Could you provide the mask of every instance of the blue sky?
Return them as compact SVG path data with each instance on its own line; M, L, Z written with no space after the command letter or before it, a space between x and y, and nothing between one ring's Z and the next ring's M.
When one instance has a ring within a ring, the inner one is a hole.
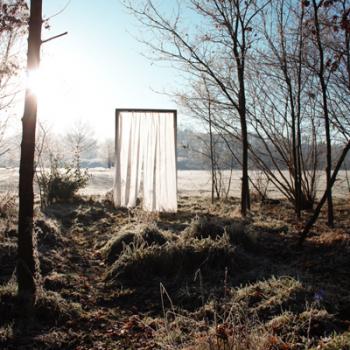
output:
M65 132L76 119L85 120L94 128L97 137L114 137L114 109L123 107L170 108L178 108L169 97L155 93L152 89L158 91L174 87L176 74L173 70L153 63L142 56L141 52L148 49L138 43L134 36L138 34L139 26L134 18L128 13L119 0L51 0L44 0L44 17L51 17L62 9L68 3L67 9L50 19L50 31L43 31L43 39L68 31L68 35L50 42L43 45L42 56L42 81L39 96L39 119L48 121L58 132ZM167 0L170 5L175 1Z

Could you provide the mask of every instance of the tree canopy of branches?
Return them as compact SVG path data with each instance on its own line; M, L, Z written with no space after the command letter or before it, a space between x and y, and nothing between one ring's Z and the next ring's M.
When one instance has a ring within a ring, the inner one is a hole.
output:
M4 1L0 1L0 156L8 151L8 145L5 144L6 130L9 119L9 108L13 105L14 99L19 88L14 79L20 69L20 64L18 52L18 42L23 36L25 31L28 18L28 7L26 1L22 0L6 0Z
M248 170L248 157L293 204L298 219L302 210L312 208L316 199L316 191L320 168L326 168L328 215L329 226L333 223L331 180L332 163L332 144L338 149L347 145L349 137L350 39L350 5L348 0L315 0L309 1L281 0L209 0L189 0L185 2L186 9L177 8L176 14L164 11L151 0L146 0L141 3L134 1L126 1L126 5L143 25L143 36L140 40L150 48L153 59L169 61L185 74L188 89L173 92L178 100L191 115L207 122L211 130L221 135L232 154L242 166L242 186L241 207L243 216L249 207ZM184 13L190 13L192 25L186 22ZM239 152L233 146L238 140L241 144Z
M95 151L97 146L97 142L94 136L93 130L89 124L81 120L77 120L72 126L65 136L65 140L66 146L69 151L73 157L79 163L78 166L80 165L80 158L86 154L90 152Z
M192 9L200 18L201 22L196 31L191 30L187 31L181 27L181 18L179 14L173 18L168 18L159 11L152 1L147 1L143 7L132 6L131 2L127 5L145 26L150 29L153 35L158 38L159 42L145 40L148 46L157 53L159 58L171 61L177 64L194 78L200 79L205 78L211 88L220 91L219 100L215 102L224 105L232 119L232 123L226 123L223 127L238 129L242 146L241 149L242 177L241 209L242 215L246 215L250 205L249 195L248 168L248 137L246 87L246 67L249 60L249 54L256 42L252 29L255 25L255 21L259 14L268 4L271 0L243 1L214 0L210 1L191 0L189 3Z

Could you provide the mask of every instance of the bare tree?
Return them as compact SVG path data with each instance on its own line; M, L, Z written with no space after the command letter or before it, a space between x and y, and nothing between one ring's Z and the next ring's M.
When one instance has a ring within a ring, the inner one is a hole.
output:
M261 50L260 57L262 62L266 68L264 76L270 78L270 88L273 89L274 83L279 85L278 89L282 96L284 102L285 113L279 116L285 121L286 128L290 130L291 145L289 152L292 156L291 162L287 165L291 172L294 183L294 190L293 188L295 209L298 219L300 216L302 207L301 174L301 135L300 131L301 119L302 58L303 42L303 32L302 28L304 15L304 7L299 11L293 7L293 3L289 1L272 1L268 17L262 14L263 32L268 48L265 52ZM269 98L268 89L264 89L265 97ZM280 107L275 101L272 105L274 109ZM273 68L274 74L270 73Z
M200 79L203 76L221 92L221 98L230 108L232 124L238 124L240 128L242 175L241 210L243 216L245 216L250 205L249 194L248 159L248 139L245 77L248 54L255 42L253 33L254 21L260 11L265 8L270 1L215 0L210 1L194 0L190 1L193 11L202 18L204 24L192 35L181 28L179 14L172 19L162 15L153 2L148 0L143 7L138 7L128 1L127 6L152 33L159 40L158 44L153 40L143 40L149 47L156 52L159 58L179 64L180 68Z
M96 151L97 147L97 142L94 136L93 130L89 124L81 120L77 120L72 126L65 136L65 141L69 151L73 158L77 162L76 166L80 167L81 158L88 154L88 153L92 151Z
M103 142L99 144L99 157L101 157L109 169L110 168L113 166L114 166L114 140L110 138L108 138L103 141Z
M316 192L319 169L325 166L327 181L328 225L334 225L331 181L332 169L332 143L337 150L348 144L350 120L348 113L350 106L350 8L347 0L330 1L326 0L317 0L297 2L293 0L247 1L189 0L190 8L202 20L192 27L186 28L179 10L178 15L166 16L149 0L138 7L133 0L126 1L128 7L152 36L152 40L146 35L142 41L148 45L158 59L169 61L185 73L190 90L174 93L193 115L206 122L209 127L209 152L211 156L212 172L215 159L213 152L213 130L221 137L233 158L242 168L242 184L241 209L244 216L249 207L248 168L248 152L254 166L262 170L269 180L294 204L296 215L300 219L302 209L312 209L316 199ZM326 156L326 165L322 160L323 151ZM237 158L237 148L242 153Z
M317 220L323 206L326 201L328 194L331 190L336 180L337 176L338 173L347 155L350 148L350 140L349 140L343 149L341 154L335 166L333 173L330 178L330 182L328 183L325 191L314 212L310 219L308 220L300 234L299 244L302 245L307 236L310 230Z
M18 258L17 269L18 291L19 298L23 301L25 307L23 311L26 315L34 305L36 294L36 267L34 255L33 232L34 196L33 186L34 170L35 138L37 110L37 96L27 87L25 98L24 113L22 123L23 130L22 135L19 186L19 207L18 230ZM27 70L29 73L38 69L40 64L41 33L42 25L42 0L32 0L30 8L29 31L28 42L27 65Z
M25 92L24 111L22 122L22 136L19 175L19 204L18 227L18 250L17 269L18 291L19 301L23 303L23 307L22 311L24 316L29 316L35 301L36 295L36 277L37 271L34 250L33 234L34 218L34 193L33 184L35 168L34 158L35 158L36 133L37 115L37 97L28 85ZM31 0L30 5L30 12L28 34L27 67L27 75L35 74L40 66L40 52L42 43L49 41L64 34L47 39L43 41L41 38L42 26L43 22L42 15L42 0Z
M328 16L321 21L328 29L327 33L328 39L326 43L329 54L330 53L326 62L326 66L333 73L329 76L328 87L330 104L331 122L333 128L335 127L342 136L346 142L350 136L350 117L348 112L350 108L350 19L350 15L349 2L346 0L342 0L337 2L332 3L331 11L329 10Z
M294 206L297 217L300 218L301 210L306 209L311 209L315 200L316 190L317 171L319 164L318 125L315 114L315 102L308 90L313 83L311 75L304 63L305 57L305 44L303 27L304 15L304 6L297 6L293 0L284 1L272 1L267 13L261 13L261 43L255 55L257 64L250 71L250 77L249 84L250 88L249 121L250 129L254 130L249 150L255 165L263 171L265 175Z
M191 90L184 93L178 93L176 96L179 102L185 108L186 114L191 116L204 124L203 128L207 129L207 134L199 133L197 137L203 146L200 150L196 147L195 153L204 156L205 162L209 161L212 175L212 193L214 192L217 198L228 198L231 189L233 173L234 169L242 166L241 158L237 155L241 153L241 146L240 133L236 132L234 128L228 128L226 117L221 118L227 112L226 109L230 108L218 100L219 96L215 95L213 91L210 91L210 86L205 83L204 87L202 81L197 81ZM249 181L256 190L257 188L254 182L250 176ZM210 110L209 105L208 92L210 95ZM228 177L223 171L229 171Z
M328 88L325 67L325 51L321 36L322 35L321 30L322 30L321 25L319 18L319 11L324 1L320 1L312 0L313 14L313 21L316 39L317 49L318 53L319 65L317 72L321 89L322 95L322 105L323 109L327 152L326 155L327 161L326 170L327 192L328 220L328 225L332 227L334 226L334 220L333 205L331 180L332 162L332 150L330 128L330 120L328 102Z

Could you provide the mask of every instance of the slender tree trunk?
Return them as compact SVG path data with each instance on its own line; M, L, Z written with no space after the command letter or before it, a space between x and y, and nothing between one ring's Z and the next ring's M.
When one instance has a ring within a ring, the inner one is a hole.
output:
M213 139L212 128L211 109L211 101L209 95L208 97L208 108L209 128L210 146L210 150L211 170L211 202L214 203L214 197L215 179L214 158Z
M316 0L313 0L314 14L314 19L316 32L316 36L320 62L319 67L318 75L321 87L323 108L325 126L326 140L326 158L327 162L326 169L326 176L327 188L329 188L329 191L327 191L327 200L328 218L327 223L330 227L334 227L334 215L333 211L332 190L330 185L331 177L332 160L330 128L329 114L327 92L327 86L324 75L325 71L324 58L324 53L323 46L321 40L320 26L318 16L318 5L316 4Z
M36 282L35 278L36 270L34 254L33 233L34 192L33 188L34 168L35 136L37 109L37 98L28 87L25 96L24 114L22 121L22 135L21 152L19 176L19 207L18 230L18 258L17 267L18 295L21 302L24 302L26 307L24 313L29 312L35 301L36 293ZM31 0L30 13L28 42L27 65L28 74L38 69L40 62L41 33L42 23L42 0Z
M330 125L328 113L327 98L326 93L327 95L325 84L323 80L322 87L323 100L324 108L324 112L326 135L326 148L327 146L326 155L327 162L326 171L326 177L327 187L330 187L327 196L327 205L328 213L327 218L328 216L327 222L328 226L333 227L334 225L333 201L332 198L332 188L329 185L331 180L332 160L331 142L330 131Z
M251 209L250 208L249 187L248 162L248 135L246 117L246 100L245 96L244 73L244 67L239 67L238 71L239 87L240 85L239 94L239 109L241 129L242 145L242 177L241 200L241 213L244 218L247 214L247 210Z
M299 167L298 152L297 147L298 149L297 132L297 127L296 123L298 122L295 111L295 107L293 93L293 89L291 81L288 75L287 68L287 64L285 67L285 77L288 88L289 97L291 108L291 114L292 144L293 170L294 184L294 191L295 201L294 205L296 214L299 220L301 216L301 189L299 173Z
M241 117L242 137L242 148L243 146L242 153L242 182L241 205L241 212L243 216L247 216L247 210L251 209L250 208L249 191L248 158L248 140L247 133L246 120L242 118Z
M285 81L288 89L288 96L290 104L291 116L292 145L292 158L293 167L294 191L294 207L298 220L301 216L301 190L300 182L298 161L297 142L297 120L295 104L293 84L292 83L289 72L289 67L287 58L287 54L285 42L285 35L284 20L283 18L284 14L283 7L284 5L282 4L280 15L279 25L280 41L282 50L281 57L281 68L283 72Z
M310 230L317 220L323 206L328 196L328 194L331 190L333 185L334 185L337 175L342 164L345 159L348 152L350 148L350 141L348 141L342 152L341 156L340 156L336 165L333 173L330 179L329 183L327 183L327 187L320 201L315 210L313 215L306 224L303 230L300 235L299 242L299 246L303 243L307 236Z
M302 152L301 129L301 105L302 83L302 66L303 68L302 55L304 46L303 33L304 12L304 8L305 7L301 6L301 13L299 25L299 35L298 50L297 63L298 67L297 72L297 100L296 113L297 121L296 138L297 142L296 147L297 165L298 169L298 187L296 190L299 200L299 210L301 211L306 203L303 203L304 199L302 188ZM300 219L300 211L298 217Z

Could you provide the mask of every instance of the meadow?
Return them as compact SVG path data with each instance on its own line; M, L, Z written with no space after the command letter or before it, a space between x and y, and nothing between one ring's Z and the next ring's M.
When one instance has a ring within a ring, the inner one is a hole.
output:
M178 178L178 191L179 195L210 196L211 192L211 179L210 172L205 170L178 170L177 174ZM85 195L105 195L107 191L111 190L113 186L113 182L114 170L105 168L92 168L88 170L91 177L87 187L80 191ZM8 192L6 191L16 192L18 184L18 168L0 168L0 192ZM336 196L340 198L347 198L349 191L349 185L346 171L342 169L339 173L333 190ZM240 182L241 172L238 170L233 170L229 196L239 197L240 193ZM317 196L322 195L325 188L325 175L323 171L319 171L318 176ZM282 196L273 184L269 183L267 193L270 198L281 198ZM266 181L261 172L252 170L249 174L254 182L259 177ZM230 171L222 170L223 181L226 187L230 177ZM283 175L289 176L286 170Z

